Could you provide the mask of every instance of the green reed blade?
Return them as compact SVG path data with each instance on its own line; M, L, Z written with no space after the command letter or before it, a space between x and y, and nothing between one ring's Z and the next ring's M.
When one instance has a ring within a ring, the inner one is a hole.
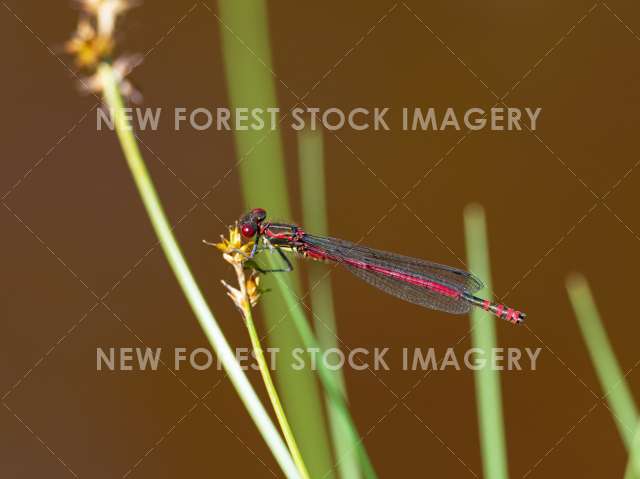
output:
M503 415L501 388L499 372L488 366L475 370L476 405L477 409L484 476L493 479L507 479L508 470ZM485 290L491 291L491 276L488 243L484 210L481 206L473 204L466 207L464 211L466 246L469 269L485 281ZM496 326L495 319L482 309L474 307L471 313L472 341L473 347L483 350L488 357L496 345Z

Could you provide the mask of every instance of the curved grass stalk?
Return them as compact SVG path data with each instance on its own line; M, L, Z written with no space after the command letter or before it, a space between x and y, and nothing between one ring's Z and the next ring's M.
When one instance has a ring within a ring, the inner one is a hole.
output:
M244 261L235 261L231 255L225 253L224 258L231 263L235 270L238 282L238 290L222 281L223 285L227 288L228 294L240 311L248 331L257 363L271 403L294 461L303 479L310 479L310 476L282 405L270 373L269 365L266 360L259 336L252 317L252 301L248 292L247 281L244 270ZM259 295L257 281L253 283L253 290L257 292L254 296L256 302Z
M506 479L508 475L507 457L504 428L501 389L499 373L490 367L484 367L474 371L477 411L479 424L480 440L483 462L484 477L495 479ZM490 263L484 211L482 207L476 204L465 207L464 214L465 234L468 263L469 269L485 280L486 289L491 290L490 277ZM496 347L496 329L495 322L488 313L479 308L473 308L471 313L472 339L473 347L489 352Z
M298 135L298 151L303 217L305 226L318 234L328 235L327 203L325 189L324 149L322 132L315 130L303 130ZM337 329L335 317L331 282L325 265L316 263L308 264L311 303L314 314L314 327L319 342L325 351L337 347L336 333ZM329 425L333 442L334 457L338 458L337 468L342 479L359 479L360 473L356 452L358 444L354 443L349 431L350 424L346 421L340 411L340 406L325 392L325 400ZM346 387L342 371L339 369L331 372L346 399Z
M310 476L288 421L269 371L269 366L266 361L259 337L252 318L251 308L248 306L245 316L245 320L253 348L255 352L261 375L277 418L282 430L293 459L297 466L302 479L310 479Z
M222 53L231 108L261 108L266 111L277 106L276 85L269 32L268 7L266 0L255 0L249 3L235 0L218 0L218 11L214 22L219 29L222 41ZM273 131L269 125L263 129L234 130L235 145L239 156L237 165L246 208L262 207L275 217L290 218L289 192L282 141L277 124ZM322 477L332 466L331 446L323 412L323 398L313 371L308 367L297 370L290 364L281 364L273 375L289 419L312 477ZM288 321L283 320L288 310L279 294L269 294L261 300L263 315L269 335L269 345L279 350L282 357L291 358L297 348L302 346L297 328ZM284 280L287 287L300 292L299 276L294 272ZM281 286L265 276L264 287L276 289ZM265 255L265 267L271 267L271 255ZM333 473L323 479L334 479Z
M602 390L606 393L606 399L614 414L619 433L630 455L624 479L640 478L640 429L638 425L638 411L624 374L623 374L608 337L586 279L581 275L575 274L567 278L566 286L571 303L584 339L601 385Z
M340 420L346 425L346 430L353 447L346 451L341 451L341 457L337 457L338 465L343 460L345 454L350 456L356 450L365 478L372 479L378 478L360 438L356 427L351 416L341 385L323 361L317 361L317 373L324 388L330 399L336 406L336 413L340 415ZM307 321L306 316L298 299L280 274L274 274L290 315L301 338L305 347L308 351L315 350L321 353L323 350Z
M300 475L285 444L237 361L227 341L206 302L182 254L170 227L128 121L124 113L123 101L119 90L118 81L111 66L103 62L99 67L99 76L103 86L105 102L112 111L116 130L124 155L148 215L163 251L189 303L212 347L219 358L238 394L261 434L288 479L299 479Z

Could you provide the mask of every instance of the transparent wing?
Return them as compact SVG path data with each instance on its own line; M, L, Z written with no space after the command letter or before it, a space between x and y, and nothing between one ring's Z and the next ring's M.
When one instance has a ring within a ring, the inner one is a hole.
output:
M471 304L461 299L449 297L427 289L423 287L404 282L374 271L359 268L345 263L341 264L356 276L373 286L378 288L387 293L409 302L428 308L455 314L462 314L469 311Z
M338 262L345 258L350 258L391 270L406 272L419 278L434 281L460 292L464 292L472 294L483 288L483 282L472 274L462 270L420 259L374 249L363 246L344 240L328 237L323 237L305 234L304 241L319 248ZM385 276L378 273L366 270L358 270L363 272L361 277L375 286L383 288L363 276ZM405 284L393 278L386 278L390 282ZM426 289L414 286L423 296ZM355 274L354 267L343 264ZM398 294L391 293L397 296L402 297ZM407 287L413 286L407 283ZM417 301L410 301L419 304Z

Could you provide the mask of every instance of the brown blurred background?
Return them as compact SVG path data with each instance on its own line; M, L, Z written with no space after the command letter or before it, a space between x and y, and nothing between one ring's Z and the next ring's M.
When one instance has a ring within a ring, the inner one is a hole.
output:
M513 107L542 107L536 138L531 132L474 132L458 144L465 132L342 131L325 137L331 234L376 247L459 266L465 254L461 209L471 201L486 206L495 296L529 313L528 328L498 324L500 346L542 347L538 371L505 373L502 377L510 477L616 477L622 475L627 458L564 291L564 276L575 269L588 277L622 367L637 396L640 380L633 270L640 267L637 157L640 149L636 131L639 94L640 12L636 2L545 1L407 2L271 2L268 11L275 70L280 108L285 111L310 89L306 104L323 108L384 107L490 108L496 101L489 88ZM55 55L76 25L77 13L66 1L38 2L4 0L0 9L0 36L3 45L3 159L0 174L3 285L1 291L0 446L2 477L195 477L210 476L269 477L282 475L226 378L218 371L96 372L96 347L201 347L207 343L161 254L113 134L95 131L95 98L79 95L72 74ZM128 15L120 34L127 51L149 53L132 76L148 106L165 108L161 130L141 132L145 156L184 252L231 344L248 347L246 332L218 282L233 273L200 239L216 239L225 229L204 204L229 225L243 212L237 170L224 177L237 159L232 132L171 130L171 109L229 106L223 64L215 2L147 1ZM468 477L482 473L471 371L401 371L400 349L456 346L461 353L470 346L468 318L427 311L378 292L341 270L332 274L340 339L350 347L390 347L391 370L378 372L386 387L370 373L345 370L352 411L380 476ZM300 221L296 133L287 127L282 131L294 208L293 221ZM263 391L256 373L250 373L258 391ZM403 204L395 198L414 188Z

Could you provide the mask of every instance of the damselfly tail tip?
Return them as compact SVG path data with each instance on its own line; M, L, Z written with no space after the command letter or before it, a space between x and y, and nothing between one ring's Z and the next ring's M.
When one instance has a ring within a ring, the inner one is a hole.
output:
M475 306L479 307L491 313L501 319L503 319L513 324L522 324L527 317L526 314L504 305L505 304L491 302L491 300L479 298L469 294L464 294L463 298Z
M501 304L497 304L495 309L491 308L489 309L493 314L502 319L513 324L519 325L523 323L526 318L526 314L509 307L505 306Z

